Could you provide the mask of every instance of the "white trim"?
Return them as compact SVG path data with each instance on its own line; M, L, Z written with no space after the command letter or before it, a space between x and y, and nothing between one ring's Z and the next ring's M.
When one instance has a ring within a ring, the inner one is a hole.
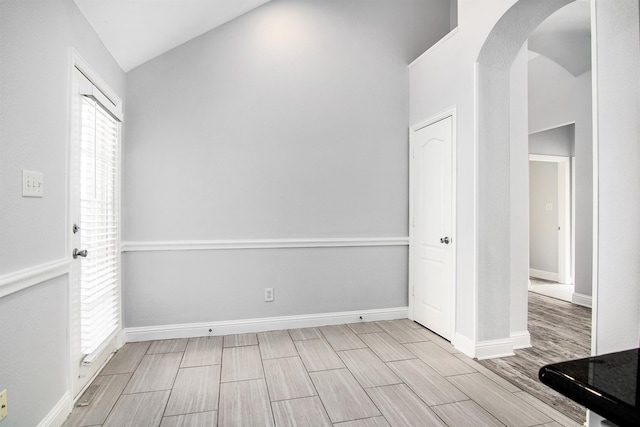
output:
M558 156L530 154L529 161L534 161L551 163L555 163L559 166L557 170L558 174L557 190L558 194L557 204L558 222L559 228L557 237L558 247L558 271L556 279L547 279L556 281L563 284L568 284L572 283L571 277L572 271L572 260L574 255L572 251L572 220L571 216L573 207L571 186L573 181L571 179L571 157L567 156Z
M65 421L72 410L72 400L69 393L65 393L55 406L51 410L43 420L39 423L37 427L60 427Z
M529 271L529 276L532 277L538 278L555 282L558 282L559 277L558 273L551 272L530 268Z
M519 349L528 348L532 347L531 342L530 334L528 330L512 332L510 334L511 342L512 340L513 349Z
M176 251L199 250L258 249L301 248L342 247L398 246L409 246L409 237L368 237L366 238L302 238L280 239L248 239L244 240L238 239L228 240L150 241L122 241L121 246L121 252Z
M419 62L429 53L437 49L438 48L457 33L459 27L457 26L439 40L428 49L424 52L408 65L408 68L411 69L415 64Z
M592 296L584 294L574 292L572 295L571 300L572 303L578 305L583 306L588 308L592 308Z
M481 341L475 344L475 356L478 360L496 358L510 356L514 355L513 349L514 349L513 341L509 338L505 339L501 339Z
M454 343L453 341L454 348L471 358L475 358L479 360L510 356L514 355L514 349L531 347L529 331L511 332L510 338L475 342L462 334L456 333Z
M532 161L538 161L556 163L562 163L567 161L571 158L568 156L561 156L547 155L533 154L529 154L529 160Z
M479 304L478 300L479 278L479 247L478 243L479 207L479 148L479 103L479 63L474 60L473 69L473 152L473 194L473 203L472 207L473 211L472 222L473 220L472 233L472 270L471 297L472 301L471 305L472 327L472 339L474 343L477 340L479 327Z
M0 298L41 283L64 275L69 273L71 259L61 259L56 261L38 265L0 276Z
M571 121L562 123L558 124L555 124L551 126L544 128L534 130L529 132L529 136L534 135L539 133L557 129L568 126L577 124L574 122L576 121Z
M110 87L79 54L75 49L71 48L72 63L73 67L86 77L91 84L101 93L98 94L91 89L87 94L98 98L98 100L109 112L122 121L123 117L122 106L122 101L118 95Z
M119 229L118 238L119 243L122 235L122 163L123 141L122 134L123 110L123 104L121 99L105 80L85 61L75 49L70 48L70 59L68 103L68 123L67 154L68 164L66 204L66 212L68 231L65 236L68 253L77 245L77 239L72 237L72 227L79 213L73 205L76 200L78 188L73 177L77 177L74 162L74 151L79 147L79 128L74 128L79 112L74 110L80 96L87 95L91 96L111 113L120 122L118 126L117 174L116 181L118 220ZM78 379L77 373L78 362L74 348L75 339L74 332L78 333L80 327L75 326L77 319L75 311L78 296L74 295L78 271L78 264L70 260L68 295L68 328L70 332L68 338L68 354L69 364L67 368L69 391L72 397L76 399L80 396L83 389L91 383L100 369L92 373L92 377L81 390L76 390ZM119 260L118 277L119 330L115 338L111 339L112 349L120 348L124 343L122 307L122 264ZM87 79L97 90L88 89L86 83ZM112 356L108 353L104 358L105 362Z
M599 97L598 74L598 51L597 46L598 35L597 26L598 16L596 4L596 0L590 1L591 31L592 95L592 161L593 205L592 228L593 232L592 237L592 296L591 339L591 355L599 354L598 347L598 322L599 274L599 114L598 105Z
M102 370L108 363L113 357L119 349L123 347L125 343L125 334L123 329L119 329L116 334L114 338L111 340L114 344L114 346L101 363L100 367L94 372L92 376L85 384L83 388L79 390L75 397L73 397L72 404L74 406L82 396L87 389L91 386L94 381L100 374Z
M452 343L453 347L469 357L474 358L476 353L475 344L473 340L457 332L456 332Z
M277 330L312 327L369 321L390 320L407 318L408 307L391 308L315 314L236 320L154 326L128 328L124 330L127 342L197 337L204 336L217 336L241 333L250 333Z

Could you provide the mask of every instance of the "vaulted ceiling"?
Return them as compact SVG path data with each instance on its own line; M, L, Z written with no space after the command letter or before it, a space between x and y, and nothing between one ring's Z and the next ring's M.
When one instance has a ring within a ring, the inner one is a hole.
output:
M268 2L268 0L73 0L98 34L109 51L125 72L188 41ZM591 60L590 49L590 9L589 0L577 0L558 11L536 29L529 39L529 50L545 56L553 60L576 76L590 69Z
M559 64L576 77L591 69L591 39L590 16L590 4L588 0L577 0L561 9L546 20L530 35L528 46L529 50L545 56Z
M77 5L99 36L109 51L121 67L126 72L151 59L168 51L269 1L270 0L74 0Z

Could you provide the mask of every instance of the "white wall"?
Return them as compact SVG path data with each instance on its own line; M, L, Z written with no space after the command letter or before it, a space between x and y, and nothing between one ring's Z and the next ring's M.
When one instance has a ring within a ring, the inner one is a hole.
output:
M410 66L410 123L417 123L451 108L456 107L457 121L457 176L456 180L457 232L455 249L457 262L456 281L456 321L455 330L458 337L475 343L477 318L476 301L476 219L475 214L476 192L476 156L475 135L474 64L482 44L495 22L513 2L509 0L481 4L472 0L458 0L458 30L446 40L430 49Z
M640 52L638 40L640 32L639 5L636 0L623 0L614 2L603 0L596 0L592 7L592 30L595 36L594 79L597 96L594 100L595 119L595 174L597 181L595 197L598 202L594 217L596 233L595 240L594 318L592 349L596 355L638 347L640 336L640 265L640 238L638 218L640 218L640 169L638 165L640 161L640 109L638 71L640 67ZM588 425L592 427L611 424L601 422L601 417L589 412Z
M520 244L528 239L529 232L528 213L529 199L527 193L520 190L528 187L529 178L527 168L522 165L528 165L528 46L525 42L510 68L510 210L511 214L510 231L511 246L510 269L510 336L518 336L519 341L514 344L518 347L526 347L530 345L527 320L528 314L529 246Z
M624 0L613 2L597 0L595 11L595 23L597 56L594 70L597 90L596 108L597 122L596 140L598 185L597 190L598 205L595 219L597 229L596 278L597 282L594 303L597 309L597 321L594 328L594 349L597 354L638 347L640 335L640 246L639 220L640 216L640 144L640 109L638 72L640 65L638 2L634 0Z
M68 142L71 46L92 65L120 96L124 96L125 76L71 0L28 1L9 0L0 2L0 150L0 283L5 284L0 294L9 286L27 282L35 277L43 264L70 259L66 239L68 230L66 201L68 172L67 146ZM68 394L68 347L67 336L68 296L68 279L63 270L62 275L0 299L0 323L3 327L0 345L0 390L7 388L9 399L9 415L1 424L8 426L36 426ZM22 169L41 171L44 175L44 198L21 198ZM17 273L25 273L25 280L14 280Z
M408 236L408 73L405 66L449 30L449 0L408 0L400 7L388 1L348 1L276 0L187 43L127 73L128 126L127 130L125 208L125 240L150 242L190 240L287 239L402 237ZM126 326L147 326L205 319L254 317L407 305L407 244L399 247L243 250L239 253L209 250L200 253L142 252L126 253L125 288ZM155 271L160 263L185 272L189 265L191 280L176 281ZM190 316L177 318L167 312L175 302L174 287L182 289L181 306L190 306ZM263 287L275 287L276 302L266 304L263 300ZM141 299L153 295L153 308ZM353 298L354 288L366 293ZM228 258L235 268L225 268Z
M570 1L564 0L538 2L529 0L480 2L468 0L458 2L459 18L458 31L447 40L424 54L410 69L411 96L411 122L417 122L455 105L458 114L457 199L458 211L456 333L462 346L476 346L485 342L495 354L503 350L508 352L511 326L510 309L496 311L494 307L511 307L509 286L511 274L511 229L503 225L522 220L509 213L511 187L509 168L505 170L501 165L510 164L510 131L507 120L496 123L500 128L484 127L495 112L502 112L509 117L510 101L510 66L531 30L551 13ZM488 51L484 65L477 65L482 46L494 26L509 9L514 19L502 22L492 37L491 47L502 46L504 50ZM478 89L480 78L494 78L495 85L491 90Z
M535 133L575 122L576 118L576 108L574 95L575 77L565 69L547 57L540 55L529 61L529 133Z

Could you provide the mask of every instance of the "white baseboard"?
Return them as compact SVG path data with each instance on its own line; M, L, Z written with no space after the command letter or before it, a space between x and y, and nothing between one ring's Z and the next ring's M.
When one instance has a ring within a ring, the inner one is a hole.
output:
M60 427L65 421L72 410L72 401L71 397L67 392L58 402L47 415L38 425L38 427Z
M560 274L531 268L529 273L530 277L534 277L546 280L557 282L559 281L559 275Z
M515 348L513 337L511 338L475 342L467 337L456 332L453 344L455 348L471 358L482 359L487 359L514 355L513 349ZM520 333L516 333L518 340L522 340L524 335Z
M458 350L467 356L473 358L475 358L476 353L475 342L467 337L456 332L452 344L454 348Z
M277 317L196 323L127 328L125 330L126 341L130 342L208 336L216 336L243 333L250 333L276 330L291 329L370 321L403 319L408 317L408 307L392 308L354 311Z
M582 306L590 308L592 308L592 296L574 292L572 296L572 303Z
M507 339L487 340L476 343L476 354L475 356L478 360L487 359L510 356L514 355L513 348L514 350L514 345L512 339Z
M528 348L532 347L531 343L530 334L528 330L524 330L526 331L511 332L510 336L512 343L514 349L519 349Z

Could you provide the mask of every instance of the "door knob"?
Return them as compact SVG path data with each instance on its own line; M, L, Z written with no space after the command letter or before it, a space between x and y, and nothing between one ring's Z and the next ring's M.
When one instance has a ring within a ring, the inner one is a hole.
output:
M81 250L76 249L78 248L74 248L73 253L73 258L75 259L79 257L87 257L88 253L87 249Z
M449 237L443 237L445 238L441 238L440 241L441 243L448 244L450 243L450 241Z

